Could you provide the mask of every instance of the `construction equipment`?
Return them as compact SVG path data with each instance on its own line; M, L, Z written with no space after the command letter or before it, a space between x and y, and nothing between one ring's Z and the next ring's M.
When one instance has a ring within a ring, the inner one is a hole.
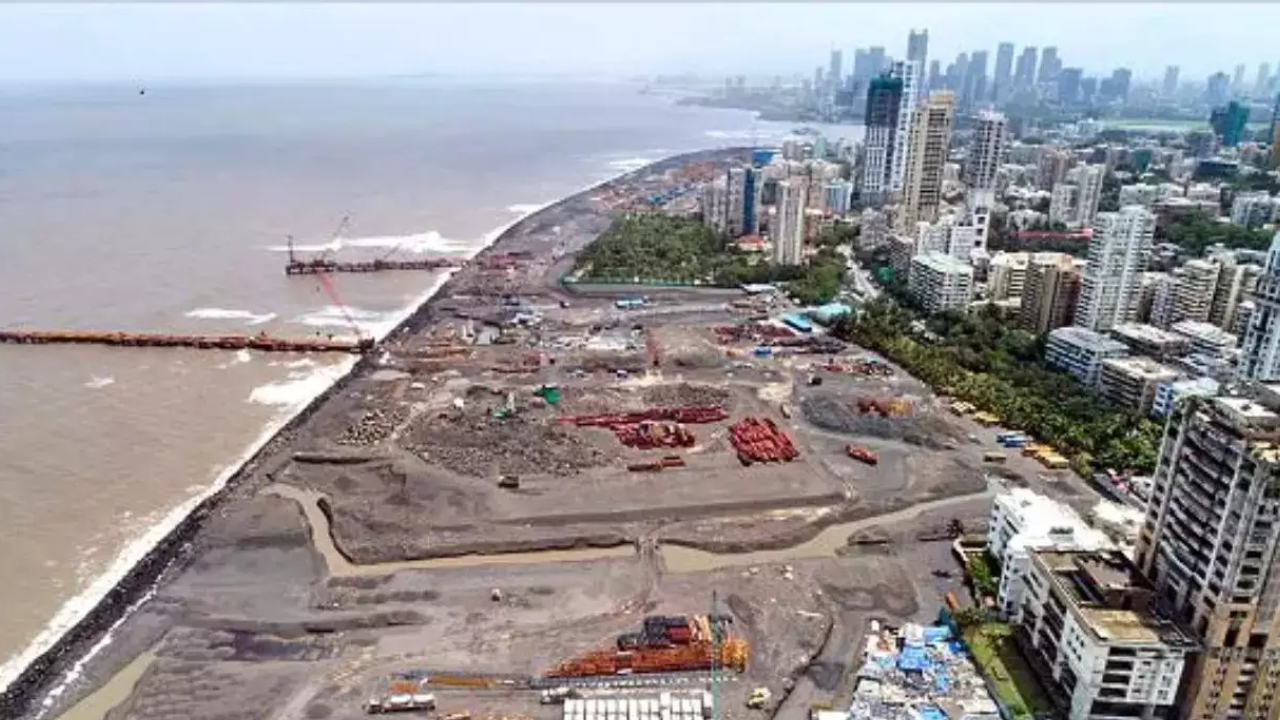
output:
M202 349L237 350L255 350L267 352L336 352L363 353L374 347L374 339L361 337L354 341L344 339L278 338L261 333L254 335L196 335L99 331L68 331L0 330L0 343L40 345L55 344L88 344L127 347L182 347Z
M745 467L757 462L788 462L800 456L787 434L782 432L771 419L762 419L749 417L729 427L729 438L738 455L740 461Z
M497 484L500 489L509 489L513 490L520 488L520 482L518 476L509 474L505 474L500 476Z
M761 709L765 708L771 699L771 691L766 687L756 687L751 691L746 703L747 707L751 709Z
M580 697L581 693L577 689L565 686L561 686L543 690L540 697L540 703L545 705L556 704L561 704L566 700Z
M685 461L680 456L665 456L661 460L639 463L634 463L627 466L627 469L632 472L659 472L666 469L673 468L685 467Z
M285 270L287 276L302 275L320 275L334 273L358 273L400 270L433 270L459 266L460 262L456 259L440 257L410 260L390 260L391 256L403 249L398 245L393 247L381 257L372 261L345 262L334 259L333 255L342 245L341 238L350 225L350 217L345 215L329 241L317 256L304 260L297 257L292 236L288 236L288 259Z
M388 677L385 684L372 694L364 706L368 714L379 714L387 712L425 710L434 710L436 706L435 695L426 691L429 681L427 674L399 673Z
M867 448L849 443L845 448L847 456L851 458L873 466L878 464L878 458L877 454Z
M864 398L856 401L855 407L860 414L875 414L881 417L901 417L907 415L911 409L911 405L908 401L898 398L886 400L875 398L868 399Z
M619 441L626 446L641 449L670 448L683 448L692 447L696 441L694 434L681 424L645 421L635 425L622 425L614 427L614 431Z

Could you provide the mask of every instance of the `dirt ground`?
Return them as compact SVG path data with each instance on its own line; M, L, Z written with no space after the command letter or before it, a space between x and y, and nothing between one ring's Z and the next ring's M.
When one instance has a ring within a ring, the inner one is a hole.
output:
M842 348L838 357L802 353L755 357L753 340L721 344L712 328L744 319L724 291L654 291L641 311L618 310L613 300L637 293L621 287L570 292L556 282L574 253L608 226L610 213L598 198L556 209L518 227L500 251L528 250L540 257L506 273L464 269L441 297L384 344L382 361L328 400L230 496L139 608L114 631L114 641L85 665L82 679L51 705L66 710L146 652L155 657L108 718L355 718L381 677L404 669L510 680L486 689L439 687L440 714L468 710L473 716L559 718L521 683L578 654L610 646L618 634L638 630L645 615L706 613L727 612L752 649L747 673L724 684L724 716L801 718L814 703L848 701L851 668L870 620L933 620L947 591L960 591L959 582L932 572L956 567L942 533L952 518L981 531L995 491L1012 485L1032 487L1084 506L1096 499L1080 479L1014 456L995 479L981 460L995 433L948 413L927 388L897 369L890 377L853 376L821 370L818 364L866 356L860 348ZM720 405L727 419L689 426L693 447L640 450L624 446L609 428L573 426L560 418L691 405ZM792 439L801 456L792 462L743 466L728 439L728 426L749 416L770 419ZM542 316L535 327L498 326L505 293L515 293ZM906 400L911 411L888 419L857 411L859 399ZM773 689L775 702L766 714L745 709L745 696L757 685ZM633 473L627 465L679 454L686 467ZM705 678L688 677L625 692L645 693L703 687ZM315 507L263 491L284 485L317 499ZM849 458L848 443L871 449L879 458L874 467ZM518 477L518 489L499 488L503 476Z

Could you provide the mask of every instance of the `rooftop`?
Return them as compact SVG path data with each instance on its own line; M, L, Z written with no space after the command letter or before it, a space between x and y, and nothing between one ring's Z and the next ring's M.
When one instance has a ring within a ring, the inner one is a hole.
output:
M1185 343L1187 339L1183 336L1148 324L1132 323L1115 325L1111 330L1111 334L1118 339L1127 339L1138 342L1160 346Z
M972 275L973 271L972 266L962 260L945 253L930 252L919 255L912 259L912 264L918 264L923 265L937 272L948 274L965 274Z
M1033 559L1048 571L1055 586L1068 601L1074 614L1083 621L1082 625L1099 640L1108 643L1161 644L1172 646L1189 647L1194 643L1183 630L1171 622L1156 616L1150 608L1152 589L1141 577L1133 563L1120 551L1055 551L1033 552Z
M1173 324L1170 329L1175 333L1195 340L1228 347L1234 347L1237 342L1237 336L1227 332L1215 325L1205 322L1187 320Z
M1136 356L1123 358L1113 358L1104 360L1103 365L1126 375L1144 380L1163 381L1175 379L1178 375L1177 371L1147 357Z
M1127 346L1122 343L1103 334L1081 327L1069 326L1056 329L1049 333L1049 338L1051 342L1056 340L1089 350L1114 353L1127 351Z

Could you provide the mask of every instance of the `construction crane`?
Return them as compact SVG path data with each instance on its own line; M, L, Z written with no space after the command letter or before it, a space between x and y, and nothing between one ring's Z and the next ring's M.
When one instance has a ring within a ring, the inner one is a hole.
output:
M311 259L311 262L320 262L340 249L342 235L349 230L350 216L348 215L342 218L339 224L331 235L328 243L324 246L318 255ZM287 235L288 260L291 265L299 262L296 257L294 235Z
M342 301L328 274L324 273L317 273L317 277L324 292L328 295L356 336L358 345L362 351L373 348L374 339L366 334L363 329L351 314L346 305Z

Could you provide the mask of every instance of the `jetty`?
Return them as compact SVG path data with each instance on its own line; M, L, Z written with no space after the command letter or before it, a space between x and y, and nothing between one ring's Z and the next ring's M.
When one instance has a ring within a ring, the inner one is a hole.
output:
M126 347L178 347L227 350L254 350L268 352L327 352L364 353L374 348L374 340L370 338L351 339L333 338L284 338L269 336L264 333L252 335L207 335L75 330L0 330L0 343L31 345L66 344L85 344Z

